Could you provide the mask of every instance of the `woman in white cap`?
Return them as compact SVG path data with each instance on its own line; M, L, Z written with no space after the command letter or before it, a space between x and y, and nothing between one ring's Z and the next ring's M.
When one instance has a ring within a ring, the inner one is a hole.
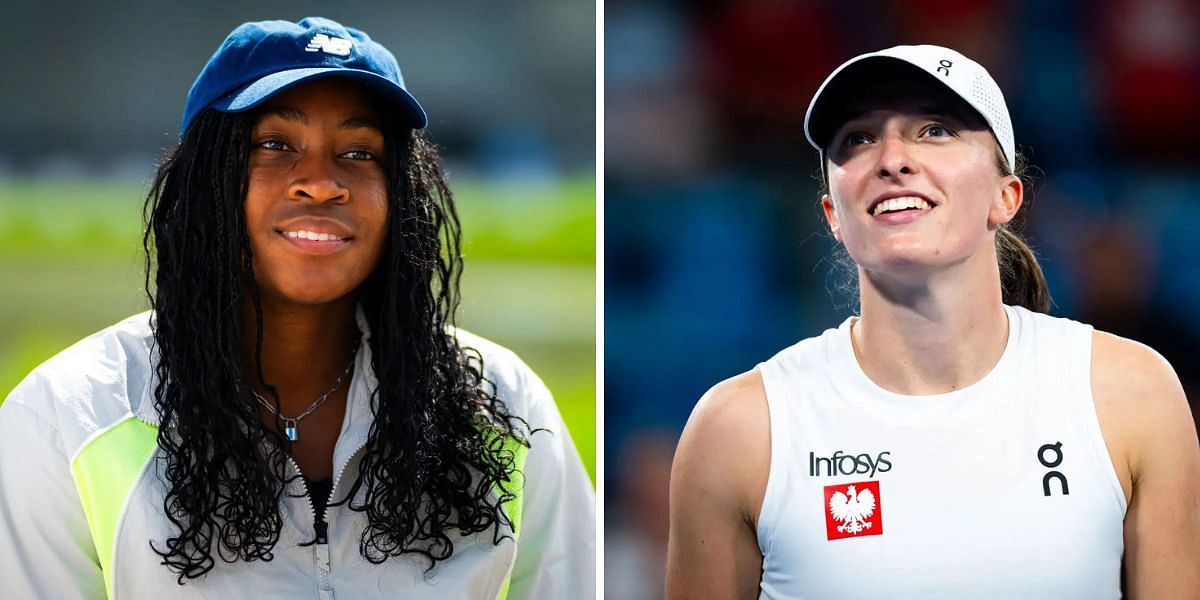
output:
M670 598L1035 598L1200 597L1200 449L1186 400L1173 369L1152 349L1073 321L1046 316L1050 300L1039 266L1026 245L1008 227L1025 199L1008 113L999 88L982 66L952 50L934 46L901 46L851 59L828 77L810 104L805 135L820 153L827 192L820 199L831 231L856 265L861 313L822 335L801 341L750 371L715 385L698 404L681 438L673 470L667 588Z
M179 140L158 171L147 205L146 247L153 309L96 333L40 366L0 406L0 570L5 598L572 598L592 596L594 576L593 491L552 398L535 374L510 351L453 327L461 268L458 219L434 147L419 134L427 115L405 86L394 56L364 33L325 18L247 23L237 28L213 55L189 93Z

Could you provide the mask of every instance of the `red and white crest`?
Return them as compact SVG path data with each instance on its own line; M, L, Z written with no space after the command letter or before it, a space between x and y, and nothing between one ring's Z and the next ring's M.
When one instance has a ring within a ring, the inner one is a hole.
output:
M878 480L855 483L824 486L824 503L828 540L832 540L882 534L882 507Z

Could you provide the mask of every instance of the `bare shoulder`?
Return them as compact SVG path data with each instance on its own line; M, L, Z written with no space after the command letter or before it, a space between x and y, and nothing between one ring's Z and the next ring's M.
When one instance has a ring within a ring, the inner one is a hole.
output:
M1172 392L1182 396L1182 389L1173 368L1160 354L1148 346L1135 341L1102 331L1094 331L1093 336L1093 381L1102 381L1111 386L1130 392Z
M697 403L681 437L675 467L678 474L717 499L727 502L749 521L755 521L765 488L770 459L770 422L764 384L760 373L754 369L725 380L712 387Z
M671 599L756 597L763 564L756 535L757 518L765 491L770 465L770 425L764 383L756 369L714 385L698 402L681 436L672 468L670 488L670 535L668 545L666 596Z
M1137 428L1185 416L1190 420L1190 413L1180 381L1171 365L1158 353L1144 344L1105 332L1097 331L1093 335L1092 368L1092 387L1098 403L1104 402L1103 409L1122 417L1128 427Z
M1191 413L1179 379L1171 365L1158 353L1144 344L1097 330L1093 335L1092 368L1092 391L1103 432L1124 487L1135 482L1154 457L1164 452L1190 451L1196 444L1196 436ZM1132 489L1126 487L1127 497Z
M767 407L765 389L762 377L756 368L720 382L708 390L697 404L688 423L689 428L694 423L718 427L746 427L756 420L753 413L760 413L764 419L767 415Z
M1125 592L1133 598L1193 598L1200 587L1200 564L1194 559L1200 552L1200 453L1194 421L1178 377L1165 359L1147 346L1106 333L1096 332L1093 337L1092 370L1093 395L1105 440L1129 502L1124 521L1123 579Z

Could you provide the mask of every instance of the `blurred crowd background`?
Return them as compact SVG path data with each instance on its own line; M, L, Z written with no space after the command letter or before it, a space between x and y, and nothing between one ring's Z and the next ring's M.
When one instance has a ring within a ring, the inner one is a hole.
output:
M1027 0L845 0L631 1L605 2L605 575L607 596L632 599L661 597L667 527L668 474L676 440L696 400L715 382L744 371L796 341L836 326L856 309L856 300L842 289L817 199L819 160L803 137L803 118L811 96L833 68L854 55L902 43L931 43L953 47L983 64L1002 86L1013 119L1018 147L1036 168L1024 230L1049 278L1055 313L1147 343L1169 358L1193 401L1200 400L1200 371L1195 363L1200 338L1200 269L1193 257L1200 252L1200 36L1200 5L1188 0L1053 1Z
M81 338L147 307L142 281L141 207L156 165L175 142L187 92L206 61L230 31L244 21L325 16L364 31L395 53L409 88L431 115L427 135L442 147L463 222L466 261L460 324L515 350L544 378L556 397L589 471L595 472L595 3L591 0L529 0L517 4L472 0L384 3L349 0L336 3L301 1L170 3L143 1L104 3L76 2L4 2L6 56L0 98L0 305L0 401L32 367Z

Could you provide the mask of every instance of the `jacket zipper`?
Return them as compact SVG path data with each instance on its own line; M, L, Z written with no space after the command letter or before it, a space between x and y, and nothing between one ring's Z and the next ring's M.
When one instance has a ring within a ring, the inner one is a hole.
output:
M304 496L313 517L315 538L314 544L316 575L318 591L325 592L332 592L332 583L330 577L331 565L328 544L328 526L325 518L328 507L318 516L309 488L298 465L292 457L288 455L288 460L294 470L300 477L300 483L304 492Z
M334 497L341 479L343 476L345 471L354 458L366 445L365 439L349 456L341 465L333 478L330 493L330 500Z
M310 491L298 465L290 455L288 459L296 473L301 475L301 484L304 491L305 498L313 515L314 523L315 542L314 546L316 559L318 587L320 591L332 592L332 583L330 578L331 566L328 542L328 523L326 518L329 509L327 504L333 500L339 483L350 463L353 459L366 445L365 441L352 452L347 460L343 462L332 481L329 498L324 509L321 514L317 514Z
M331 566L328 542L328 524L326 520L326 515L328 511L328 500L324 511L318 516L309 489L298 464L292 457L288 455L288 460L295 473L300 475L300 483L303 490L305 499L313 516L315 540L314 544L317 572L317 578L319 591L326 592L333 592L330 576ZM339 468L332 482L329 501L332 501L341 479L353 458L367 445L365 439L349 456ZM134 417L143 422L156 428L160 428L161 424L157 420L153 421L145 419L134 412Z

